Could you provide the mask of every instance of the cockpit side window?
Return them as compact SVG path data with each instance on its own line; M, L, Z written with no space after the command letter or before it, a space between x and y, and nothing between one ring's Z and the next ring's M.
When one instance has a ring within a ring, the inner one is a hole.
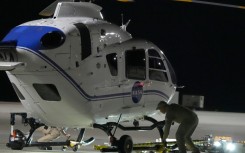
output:
M126 61L126 77L130 79L143 80L147 79L146 78L146 65L145 54L145 50L141 49L137 49L139 50L130 50L126 51L125 57Z
M157 51L153 49L149 49L148 51L149 61L149 79L152 80L164 82L168 82L168 78L166 68L162 59L161 58L161 57Z
M82 55L81 59L83 60L90 56L92 54L91 47L91 41L89 29L82 23L78 23L76 24L75 25L78 30L79 30L81 39L81 57Z
M162 60L162 59L157 58L149 57L149 68L162 70L166 70L166 69Z
M152 57L154 57L161 58L161 57L157 51L153 49L149 49L148 51L148 55Z
M117 76L118 74L118 67L117 58L117 54L116 53L113 53L106 55L107 62L112 76Z

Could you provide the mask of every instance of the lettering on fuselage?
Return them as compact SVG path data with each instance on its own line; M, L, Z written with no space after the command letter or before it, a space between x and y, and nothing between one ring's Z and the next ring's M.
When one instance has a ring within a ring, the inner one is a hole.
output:
M131 94L132 98L132 101L135 103L139 103L141 99L144 92L143 89L143 85L144 87L143 83L142 83L138 81L136 82L135 82L132 88Z

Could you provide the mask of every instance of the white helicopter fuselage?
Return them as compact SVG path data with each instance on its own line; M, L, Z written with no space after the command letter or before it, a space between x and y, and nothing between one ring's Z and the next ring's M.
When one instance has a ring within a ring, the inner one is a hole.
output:
M100 17L100 7L90 3L80 3L59 3L53 18L28 22L14 28L2 41L3 46L0 49L0 69L5 70L21 102L29 114L38 119L45 124L60 127L68 127L91 128L93 123L103 124L104 123L117 121L121 113L122 115L121 122L129 120L140 119L145 115L153 115L159 101L164 101L169 102L175 92L176 87L175 83L174 73L171 66L163 52L155 45L149 41L133 39L131 35L122 28L107 22ZM86 11L77 11L79 8ZM16 44L11 46L12 43Z

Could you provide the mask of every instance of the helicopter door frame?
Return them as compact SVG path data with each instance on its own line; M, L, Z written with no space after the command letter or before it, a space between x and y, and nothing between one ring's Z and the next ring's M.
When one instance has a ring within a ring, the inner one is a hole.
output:
M131 49L127 49L122 52L124 52L123 61L123 68L124 66L123 73L123 78L125 78L121 81L122 83L123 91L125 95L124 98L124 104L125 108L131 108L135 107L144 106L145 102L144 90L144 83L146 80L147 75L146 70L146 66L147 64L145 59L146 59L145 49L144 48L140 48L138 49L135 48ZM144 62L141 61L143 60ZM126 63L129 62L131 63ZM138 64L140 63L141 65Z
M78 29L81 43L81 59L82 61L86 59L88 57L92 55L92 50L91 37L90 32L88 28L85 24L81 23L77 23L73 25Z

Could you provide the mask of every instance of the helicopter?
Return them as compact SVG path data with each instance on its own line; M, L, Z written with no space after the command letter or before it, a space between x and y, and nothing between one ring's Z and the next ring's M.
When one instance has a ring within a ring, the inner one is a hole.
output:
M174 95L176 88L176 81L174 71L164 52L151 42L146 40L138 40L133 38L130 33L126 31L126 24L120 27L108 22L104 20L101 11L101 7L89 2L58 2L52 18L38 20L25 23L13 28L1 42L0 69L6 71L11 83L21 102L27 111L28 115L38 120L46 125L58 127L81 128L105 128L105 131L110 131L111 127L115 127L116 123L127 121L136 121L152 115L156 112L156 105L162 100L168 102ZM49 14L53 4L52 5L40 13L42 14ZM112 124L108 127L102 126L108 123ZM135 126L136 129L140 130L141 126Z
M39 13L45 16L53 16L50 18L37 20L24 23L12 29L4 38L0 43L0 70L5 71L18 97L28 113L11 113L11 131L10 148L20 150L26 146L30 146L30 138L37 128L40 123L50 126L76 128L81 128L77 141L82 143L85 128L97 128L103 130L110 138L110 143L118 148L120 152L131 152L133 143L132 138L126 134L117 140L112 132L113 128L119 128L123 130L151 130L157 127L161 137L163 133L164 120L159 122L150 117L157 113L156 108L159 101L169 102L174 95L177 87L177 82L174 70L163 51L153 43L147 40L141 39L135 39L126 29L129 22L120 26L111 23L104 20L101 12L102 8L94 3L88 2L76 2L70 1L66 2L58 0ZM24 118L23 123L28 123L31 127L30 136L24 140L16 138L16 132L22 135L20 130L14 130L15 120L15 115L19 115ZM152 126L140 126L138 120L146 120L152 122ZM125 127L120 124L126 121L133 121L134 125L131 127Z

